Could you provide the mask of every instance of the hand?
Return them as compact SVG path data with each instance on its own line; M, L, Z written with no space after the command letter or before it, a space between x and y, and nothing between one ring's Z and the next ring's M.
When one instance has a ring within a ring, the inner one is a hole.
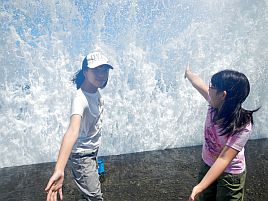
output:
M184 78L188 78L190 76L188 75L192 73L191 69L191 65L189 64L187 64L185 71Z
M57 195L59 192L60 200L64 199L63 198L62 188L64 177L64 172L56 171L55 171L49 180L49 181L45 189L45 190L48 194L47 193L47 197L46 201L57 201Z
M190 196L188 200L189 201L195 201L200 193L203 191L201 188L200 189L198 185L194 187Z

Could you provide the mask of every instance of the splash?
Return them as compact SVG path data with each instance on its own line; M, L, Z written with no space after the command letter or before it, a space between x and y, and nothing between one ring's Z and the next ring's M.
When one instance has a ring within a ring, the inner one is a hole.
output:
M109 57L115 68L112 72L108 85L102 92L105 100L105 118L102 143L99 155L109 155L178 147L198 145L202 143L202 133L207 104L184 78L184 68L187 63L191 63L194 71L201 75L204 80L208 82L212 74L224 68L236 69L245 73L251 82L251 93L244 106L250 110L262 105L261 111L255 114L255 129L250 138L268 138L267 117L268 108L266 87L268 88L267 78L268 72L267 64L268 46L266 38L268 31L268 8L267 1L235 1L219 0L211 2L202 0L182 1L128 1L124 0L104 1L44 1L13 1L3 0L0 7L1 25L0 77L2 81L0 85L1 136L0 141L1 151L0 167L55 161L62 137L68 125L71 96L75 89L70 82L73 73L79 69L84 55L95 49L101 49Z

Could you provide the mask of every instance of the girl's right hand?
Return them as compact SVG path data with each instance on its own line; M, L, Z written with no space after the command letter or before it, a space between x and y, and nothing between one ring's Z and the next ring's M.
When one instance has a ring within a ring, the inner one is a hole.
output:
M189 64L187 64L185 71L184 78L188 78L187 79L189 78L189 74L193 73L192 72L191 69L191 65Z
M198 185L194 187L191 194L188 199L188 201L196 201L196 200L199 195L202 191L203 191Z
M45 190L48 194L47 193L47 197L46 201L57 201L57 195L59 192L60 200L64 199L63 198L62 188L63 184L64 176L64 172L59 171L55 171L49 180L49 181L45 189Z

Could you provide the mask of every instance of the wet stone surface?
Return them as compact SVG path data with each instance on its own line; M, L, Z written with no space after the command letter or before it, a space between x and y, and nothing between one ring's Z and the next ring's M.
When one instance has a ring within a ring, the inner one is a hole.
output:
M201 146L190 147L137 153L114 156L99 157L104 160L105 170L105 174L101 177L102 185L102 190L105 201L170 201L187 200L192 188L196 183L201 157ZM40 201L45 200L46 194L44 190L46 184L53 171L55 163L45 163L41 164L4 168L0 169L0 201ZM245 201L261 201L268 200L268 139L260 139L258 140L250 140L246 147L247 173ZM71 178L70 168L66 168L65 178L63 190L65 201L76 201L82 198L80 194Z

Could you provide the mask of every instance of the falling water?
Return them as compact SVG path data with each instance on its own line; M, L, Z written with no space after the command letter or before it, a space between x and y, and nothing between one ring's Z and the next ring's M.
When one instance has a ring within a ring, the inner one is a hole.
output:
M92 50L102 50L109 58L114 67L107 87L101 91L105 100L105 112L102 145L99 155L109 155L197 145L202 143L202 133L207 104L184 78L184 68L187 63L191 63L192 69L208 82L212 74L224 68L236 69L245 73L249 78L251 85L251 93L244 105L248 110L262 106L261 110L255 114L255 128L250 139L268 138L268 106L267 102L268 74L268 43L267 39L268 29L268 0L236 0L232 1L224 0L154 0L150 1L112 0L100 1L96 0L84 1L72 0L67 1L47 0L32 1L28 0L1 0L0 13L1 17L0 92L0 136L1 155L0 167L55 161L62 137L68 125L71 96L75 89L70 80L74 72L80 68L83 57Z

